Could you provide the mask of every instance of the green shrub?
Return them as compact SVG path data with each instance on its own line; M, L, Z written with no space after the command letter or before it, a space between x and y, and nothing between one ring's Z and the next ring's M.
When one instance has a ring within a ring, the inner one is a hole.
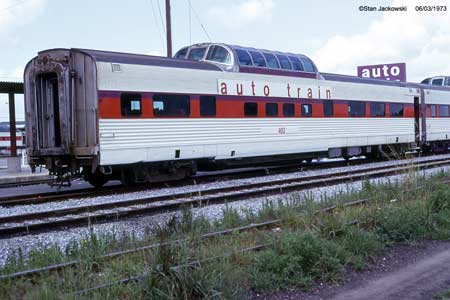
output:
M432 192L428 200L431 212L437 212L450 209L450 187L446 185L445 186L441 186L441 187Z
M427 220L427 211L423 203L413 202L415 203L406 203L400 206L391 205L380 210L376 217L377 223L375 231L384 241L391 242L403 242L415 239L422 239L428 237Z
M311 234L307 234L295 232L282 233L283 234L274 240L271 249L263 251L255 255L254 269L252 271L254 286L257 290L276 289L284 288L289 286L308 287L314 279L328 280L333 279L341 272L346 255L345 251L334 242L332 241L321 239Z

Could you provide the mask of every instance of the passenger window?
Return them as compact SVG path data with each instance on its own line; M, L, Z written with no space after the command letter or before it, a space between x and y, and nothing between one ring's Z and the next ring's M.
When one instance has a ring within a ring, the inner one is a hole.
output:
M440 116L443 117L448 117L449 115L449 107L446 105L440 105L439 109L440 113Z
M278 62L276 58L273 54L267 53L263 53L264 56L267 62L267 66L270 68L273 68L278 69L279 67L279 66Z
M286 57L288 56L281 55L277 55L277 57L280 62L281 67L282 69L291 70L292 68L288 58Z
M370 103L370 109L371 117L384 117L385 115L385 103Z
M430 105L430 107L431 117L435 117L437 116L436 111L436 105Z
M229 53L224 47L215 45L215 46L210 47L206 59L207 60L213 61L226 64L230 64L231 62L231 57Z
M353 117L364 117L365 115L365 103L361 101L349 101L348 106L348 116Z
M252 62L250 56L247 51L239 49L234 50L236 51L239 63L239 65L244 66L251 66L252 64Z
M403 115L403 104L395 103L390 103L390 116L393 117L402 117Z
M205 117L210 116L216 116L216 97L212 96L200 96L200 115Z
M265 107L266 109L266 116L269 117L277 117L278 115L278 104L276 103L266 103Z
M283 116L286 117L294 117L295 115L295 107L293 103L284 103L283 106Z
M142 96L139 94L121 94L121 112L122 116L138 116L142 115Z
M252 117L257 116L258 111L257 110L257 103L255 102L248 102L244 103L244 115L248 117Z
M254 66L261 67L265 67L266 65L264 58L259 52L253 51L249 51L250 54L253 60Z
M293 69L295 70L302 71L304 70L302 65L300 61L297 57L291 56L288 57L291 63Z
M324 115L326 117L332 117L333 115L333 104L332 100L325 100L323 101Z
M302 116L307 117L313 116L312 115L312 105L310 104L302 104L301 107L301 112Z
M190 97L187 95L175 95L155 94L153 97L153 110L154 116L159 117L188 117L190 114Z
M196 60L197 61L203 59L206 49L206 47L201 47L199 48L194 48L190 49L188 56L188 59L192 60Z

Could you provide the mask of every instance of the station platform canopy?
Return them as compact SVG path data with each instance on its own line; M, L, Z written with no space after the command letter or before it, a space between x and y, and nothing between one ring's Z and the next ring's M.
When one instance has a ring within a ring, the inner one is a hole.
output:
M23 94L24 90L24 87L23 82L5 81L1 81L0 79L0 93L8 93Z

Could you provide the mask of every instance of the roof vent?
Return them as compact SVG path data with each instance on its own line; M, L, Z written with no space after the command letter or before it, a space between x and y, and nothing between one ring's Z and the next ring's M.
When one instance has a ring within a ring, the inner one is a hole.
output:
M112 63L111 65L112 69L112 72L122 72L122 70L121 65L116 63Z

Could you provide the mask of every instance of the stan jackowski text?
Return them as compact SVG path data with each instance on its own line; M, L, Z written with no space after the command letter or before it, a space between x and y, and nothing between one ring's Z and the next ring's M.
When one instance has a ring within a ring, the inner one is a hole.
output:
M380 7L372 6L359 6L359 10L362 11L382 11L380 12L389 11L407 11L407 6L378 6Z

